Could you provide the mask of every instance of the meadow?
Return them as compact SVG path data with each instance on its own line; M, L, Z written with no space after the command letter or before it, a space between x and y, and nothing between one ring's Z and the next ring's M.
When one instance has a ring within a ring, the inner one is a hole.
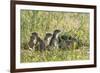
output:
M90 25L89 19L90 21L89 15L90 17L89 13L85 13L71 12L63 12L47 11L30 10L22 10L20 11L21 23L20 21L21 29L21 52L20 54L21 58L21 62L40 62L57 61L62 61L79 60L85 60L89 59L89 44L90 46L89 39L89 23ZM45 35L46 32L50 32L55 31L53 30L58 29L62 31L61 35L64 35L74 37L76 39L78 39L80 44L76 45L75 45L69 49L64 49L64 50L60 48L61 49L55 49L50 51L46 50L45 51L41 53L40 51L30 51L27 46L27 42L28 43L32 32L38 32L38 35L43 39ZM77 47L77 48L74 47L78 46Z

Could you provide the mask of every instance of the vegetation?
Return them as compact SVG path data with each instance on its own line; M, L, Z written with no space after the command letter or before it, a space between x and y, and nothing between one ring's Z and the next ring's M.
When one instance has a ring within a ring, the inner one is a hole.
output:
M83 48L76 50L59 50L57 49L50 51L47 50L42 53L40 51L36 51L24 50L21 51L21 62L25 62L23 63L28 62L42 62L55 61L64 61L77 60L84 60L89 59L89 53L87 51L89 50L85 49L81 49Z
M34 62L51 61L55 61L72 60L84 60L89 59L89 18L90 20L89 16L89 13L85 13L71 12L64 12L42 11L34 10L36 11L32 10L21 10L21 15L20 13L21 19L21 62ZM78 39L80 44L79 43L77 48L78 49L74 49L74 47L71 47L68 51L67 49L63 50L56 49L51 51L47 51L47 50L41 53L42 52L36 51L29 51L27 45L28 42L32 32L38 32L38 35L43 39L45 35L46 32L52 32L56 29L60 29L62 31L62 35L71 36L75 38L76 39Z

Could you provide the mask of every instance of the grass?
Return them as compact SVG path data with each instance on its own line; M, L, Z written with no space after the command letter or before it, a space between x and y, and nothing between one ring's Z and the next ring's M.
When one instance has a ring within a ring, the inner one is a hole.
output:
M59 50L57 49L49 51L47 50L43 52L37 51L23 50L21 50L21 62L25 62L23 63L30 62L42 62L55 61L65 61L78 60L88 60L89 58L89 54L87 49L80 48L82 49L67 50Z
M21 19L21 37L20 35L21 39L21 55L20 53L21 58L21 62L39 62L56 61L62 61L79 60L85 60L89 59L89 43L90 45L89 40L89 28L90 20L89 22L90 17L89 13L85 13L71 12L63 12L47 11L30 10L21 10L20 14L21 18L20 21ZM40 38L41 37L43 39L47 31L48 32L52 32L56 29L58 29L62 31L61 35L71 36L77 39L81 44L79 44L77 49L74 49L74 47L72 47L68 50L62 50L62 48L56 49L51 51L47 51L47 50L41 53L40 51L35 51L25 50L29 48L27 48L27 44L31 35L32 32L37 32Z

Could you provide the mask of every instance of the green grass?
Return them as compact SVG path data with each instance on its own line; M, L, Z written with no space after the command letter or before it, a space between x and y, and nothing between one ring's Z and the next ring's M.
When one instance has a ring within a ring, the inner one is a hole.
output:
M82 49L67 50L59 50L57 49L49 51L47 50L43 52L37 51L23 50L21 50L21 62L25 62L23 63L30 62L42 62L55 61L65 61L78 60L88 60L89 58L89 54L87 49L80 48Z
M60 61L77 60L84 60L89 59L89 52L88 54L89 46L89 28L90 20L89 22L90 17L89 13L85 13L71 12L62 12L46 11L29 10L21 10L20 14L21 18L20 21L21 19L21 37L20 35L21 39L21 62L38 62L55 61ZM52 32L56 29L60 29L62 31L61 35L71 36L81 41L78 42L82 44L78 44L78 48L76 49L72 49L75 47L71 47L70 50L58 50L58 49L50 51L45 51L41 53L42 52L36 51L32 51L26 50L24 49L28 49L27 46L27 44L31 35L32 32L37 32L40 38L41 37L43 39L47 31L48 32ZM85 48L86 47L88 48Z

